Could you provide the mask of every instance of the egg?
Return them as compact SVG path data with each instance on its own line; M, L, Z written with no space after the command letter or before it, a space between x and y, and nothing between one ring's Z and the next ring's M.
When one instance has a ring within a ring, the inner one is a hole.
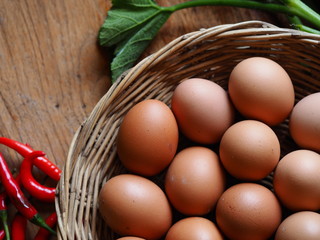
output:
M168 169L165 179L165 191L171 203L176 210L186 215L202 215L206 214L214 208L218 199L224 190L225 188L225 174L220 162L217 154L209 148L198 146L192 146L184 149L177 154Z
M219 230L213 222L205 218L199 217L187 217L175 223L169 230L166 236L165 240L222 240L224 239L222 235Z
M188 138L195 142L203 144L210 144L217 143L226 129L234 122L234 109L227 93L221 86L209 80L198 78L193 78L182 81L175 89L171 101L171 108L176 118L181 132Z
M299 149L301 150L296 150L289 153L282 158L276 168L274 173L273 180L274 191L284 206L294 211L303 210L312 210L316 211L320 209L320 155L312 150Z
M117 141L117 152L122 163L125 167L133 173L139 174L145 176L152 176L157 174L164 170L170 163L176 153L179 135L178 126L174 116L170 108L164 103L158 100L153 99L149 99L138 103L131 108L125 116L120 126Z
M272 236L280 224L282 216L281 207L279 202L273 193L268 189L260 184L252 183L240 183L232 186L223 193L218 201L216 209L216 221L219 228L230 240L265 240Z
M275 133L269 126L262 122L254 120L243 120L232 125L224 134L220 142L219 153L222 164L229 174L237 178L243 180L259 180L265 177L272 172L278 163L280 158L280 143Z
M312 211L302 211L294 213L286 218L280 225L275 235L275 240L319 240L320 236L320 214Z
M108 226L115 232L123 236L134 236L152 240L153 239L158 239L166 233L172 224L172 213L170 204L162 190L153 182L141 176L130 174L121 174L109 179L102 187L99 194L99 212Z
M235 66L230 75L228 85L229 95L236 109L248 119L252 119L259 120L271 126L276 125L284 121L289 115L294 105L295 97L294 88L290 77L283 67L276 62L270 59L262 57L252 57L243 60Z
M309 95L301 99L294 107L290 117L289 123L289 127L290 133L295 142L302 148L308 149L320 152L320 113L319 109L320 103L320 91Z

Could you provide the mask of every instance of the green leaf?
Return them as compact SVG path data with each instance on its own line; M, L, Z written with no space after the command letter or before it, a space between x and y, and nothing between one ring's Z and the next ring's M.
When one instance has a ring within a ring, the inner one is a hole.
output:
M133 34L138 31L149 21L156 16L163 13L169 11L164 8L157 5L151 0L112 0L112 8L109 10L108 15L103 24L99 32L99 37L100 45L105 46L111 46L115 45L120 42L129 37Z
M125 41L119 44L115 51L117 54L112 61L111 66L112 78L113 82L125 71L133 66L142 53L152 40L155 36L161 27L166 21L171 14L168 12L164 12L156 16L142 28L137 32L127 41Z
M100 45L110 47L115 46L114 57L111 63L112 82L113 82L125 71L134 65L139 57L155 36L161 27L173 12L164 7L160 7L151 0L112 0L112 7L109 11L106 19L100 30L99 37Z

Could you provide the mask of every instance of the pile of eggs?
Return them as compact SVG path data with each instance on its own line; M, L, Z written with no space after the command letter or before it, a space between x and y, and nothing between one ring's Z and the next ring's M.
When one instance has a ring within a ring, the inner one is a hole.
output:
M117 138L117 152L121 163L129 172L112 177L102 186L99 196L99 210L106 223L123 240L154 239L177 240L213 239L248 240L261 240L273 238L277 240L296 239L319 239L320 235L320 146L320 93L312 93L295 103L295 90L289 75L279 64L270 59L262 57L252 57L239 62L232 71L229 78L227 91L216 83L205 79L195 78L183 80L173 92L170 107L159 100L150 99L139 102L130 109L122 121ZM288 134L299 147L291 152L281 155L281 143L273 128L288 120ZM262 184L262 180L272 176L271 188ZM162 183L153 182L154 176L164 175ZM187 139L187 145L181 139Z

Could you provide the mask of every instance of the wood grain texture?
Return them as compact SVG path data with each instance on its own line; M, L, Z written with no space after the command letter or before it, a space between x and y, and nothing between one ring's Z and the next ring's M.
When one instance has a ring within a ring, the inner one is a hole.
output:
M49 0L45 1L35 0L0 0L0 135L28 143L36 149L45 151L50 159L62 168L68 152L69 145L76 130L89 114L98 101L108 89L110 85L110 74L108 65L111 54L107 50L99 48L97 41L98 31L105 18L107 10L111 5L110 1L102 0ZM278 16L258 11L228 7L198 7L191 9L185 9L175 13L168 20L142 57L146 56L156 51L175 38L188 32L225 23L233 23L246 20L261 20L270 22L280 26L285 26L282 20ZM10 167L17 169L21 161L21 157L1 146L0 150L4 153L9 162ZM167 6L182 2L182 0L158 0L159 5ZM34 235L37 228L30 226L27 233L29 237ZM48 212L46 205L40 205L40 210Z

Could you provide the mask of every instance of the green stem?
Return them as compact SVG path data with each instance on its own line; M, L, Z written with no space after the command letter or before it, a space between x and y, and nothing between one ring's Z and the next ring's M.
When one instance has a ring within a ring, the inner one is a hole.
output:
M289 15L295 15L304 19L315 25L316 27L320 29L320 15L299 0L288 0L284 1L286 5L279 4L273 3L266 3L249 0L194 0L185 2L165 8L167 10L172 12L186 8L201 6L207 6L211 5L216 6L230 6L254 9L281 13Z
M317 30L304 25L303 24L299 17L295 16L289 16L288 18L291 23L293 26L295 28L302 31L311 33L320 35L320 31Z
M306 4L299 0L287 0L285 4L291 9L293 9L295 13L294 15L298 16L308 21L318 28L320 29L320 15L315 11L308 6Z
M7 220L7 210L0 210L0 217L3 224L3 226L5 233L6 240L10 240L10 233Z
M186 8L201 6L207 6L211 5L216 6L230 6L248 8L258 9L260 10L275 11L285 13L291 13L289 9L285 6L280 4L269 3L265 3L249 0L191 0L193 1L188 1L181 3L175 5L168 8L172 8L174 12L175 11Z
M295 16L289 16L288 18L291 23L295 25L302 24L302 23L299 17Z
M56 232L46 224L43 218L37 213L32 219L30 219L31 222L49 231L51 234L56 235Z
M294 24L294 26L295 28L305 32L307 32L320 35L320 31L317 30L309 27L302 24Z

